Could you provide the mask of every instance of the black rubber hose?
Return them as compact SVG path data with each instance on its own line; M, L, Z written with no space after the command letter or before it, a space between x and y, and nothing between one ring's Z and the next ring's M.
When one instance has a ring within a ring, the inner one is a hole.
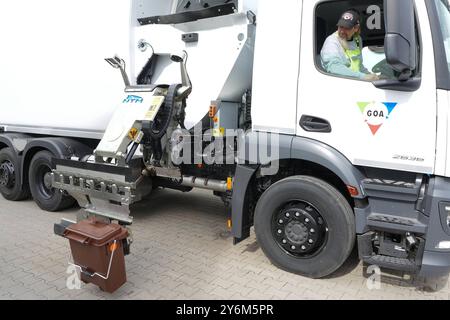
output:
M129 164L137 150L139 146L139 143L134 142L132 147L126 158L125 163L128 164Z
M170 122L174 115L175 105L176 101L175 100L178 90L181 86L181 84L176 84L169 87L168 91L164 105L160 110L156 118L150 131L150 135L152 139L161 139L166 133L169 126Z

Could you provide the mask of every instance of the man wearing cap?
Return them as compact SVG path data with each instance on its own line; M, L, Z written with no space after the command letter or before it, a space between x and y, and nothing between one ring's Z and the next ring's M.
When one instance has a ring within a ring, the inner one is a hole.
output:
M363 65L362 48L363 48L362 39L360 35L360 18L358 13L352 10L348 10L341 15L337 25L339 29L327 38L323 46L321 53L322 67L329 73L357 78L364 80L370 81L379 80L378 76L369 72Z

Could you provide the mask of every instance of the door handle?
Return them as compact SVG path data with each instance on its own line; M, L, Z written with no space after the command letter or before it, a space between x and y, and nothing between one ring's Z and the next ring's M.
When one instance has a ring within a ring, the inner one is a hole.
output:
M301 117L300 124L301 128L306 131L309 132L328 133L332 132L332 129L330 124L327 120L312 116L304 115Z

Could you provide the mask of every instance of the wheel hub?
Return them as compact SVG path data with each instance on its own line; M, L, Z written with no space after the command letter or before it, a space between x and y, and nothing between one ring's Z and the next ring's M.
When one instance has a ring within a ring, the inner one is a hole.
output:
M286 227L285 230L285 234L288 240L293 243L298 244L300 245L305 243L307 241L308 235L309 235L308 230L304 223L300 223L300 222L293 220L295 221L291 221Z
M12 163L8 161L6 161L0 165L0 185L10 188L14 185L15 181L14 172L14 167Z
M272 225L275 238L277 242L287 253L300 257L311 255L318 251L322 247L326 240L327 228L323 219L317 210L308 204L302 203L298 203L295 205L291 205L281 211L275 218Z
M47 172L46 174L45 172L44 179L44 185L47 189L51 189L52 187L52 183L51 172Z
M42 197L46 198L47 199L51 198L54 194L54 190L52 187L51 170L52 169L45 164L41 164L36 171L36 181L37 185Z

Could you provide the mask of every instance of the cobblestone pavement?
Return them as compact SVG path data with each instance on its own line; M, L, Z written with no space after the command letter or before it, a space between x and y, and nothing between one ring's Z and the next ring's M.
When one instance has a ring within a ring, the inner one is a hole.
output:
M60 213L50 213L42 211L31 200L23 202L9 202L0 197L0 299L215 299L219 300L236 299L287 299L291 300L324 299L450 299L449 281L441 281L440 290L435 292L425 291L420 281L406 275L382 273L380 288L369 290L370 276L358 260L355 252L338 272L327 279L313 280L282 271L271 265L257 244L253 231L251 238L234 247L226 228L227 212L219 199L204 191L197 191L187 194L166 190L156 192L133 208L134 223L132 227L134 235L131 255L126 257L128 283L113 294L106 294L93 285L82 285L80 290L68 290L66 283L70 274L66 273L70 256L68 241L53 234L53 224L61 218L75 219L78 208Z

